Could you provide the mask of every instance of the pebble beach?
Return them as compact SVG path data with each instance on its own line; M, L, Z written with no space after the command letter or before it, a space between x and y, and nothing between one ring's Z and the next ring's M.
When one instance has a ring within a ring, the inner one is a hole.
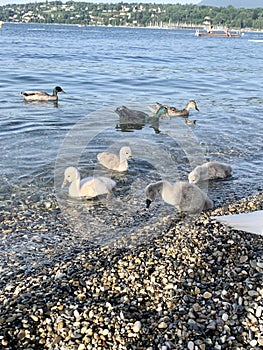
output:
M150 235L148 240L132 246L111 244L98 246L73 233L62 214L54 195L31 195L26 192L18 198L15 194L4 201L1 209L0 222L2 228L0 266L1 275L0 288L0 339L1 349L13 350L50 349L57 350L120 349L162 350L171 349L207 350L218 349L261 349L263 345L263 237L235 230L212 220L211 216L248 212L262 209L262 192L189 218L180 218L163 224L162 232Z

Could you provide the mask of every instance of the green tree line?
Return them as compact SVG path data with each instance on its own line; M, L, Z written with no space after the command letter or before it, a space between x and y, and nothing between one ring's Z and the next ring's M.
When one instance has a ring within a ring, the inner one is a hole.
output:
M71 1L64 3L60 1L48 1L41 3L13 4L0 6L0 20L7 22L57 23L91 25L102 25L125 26L129 25L138 26L159 26L157 25L169 26L181 24L186 24L190 26L203 26L205 18L209 17L214 26L227 26L238 29L250 28L258 30L263 29L263 8L250 9L236 8L232 6L222 7L202 6L190 4L183 5L179 4L134 3L101 3L75 2Z

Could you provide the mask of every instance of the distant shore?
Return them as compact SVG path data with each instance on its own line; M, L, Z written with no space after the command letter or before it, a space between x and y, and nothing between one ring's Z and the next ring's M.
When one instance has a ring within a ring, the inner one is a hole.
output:
M116 26L108 25L110 26L98 25L93 25L77 24L55 23L38 23L12 22L2 22L2 25L7 24L13 24L18 25L16 24L31 25L49 25L60 26L58 25L67 26L71 26L83 28L86 27L95 27L116 28L121 28L146 29L150 29L177 30L183 30L187 31L191 30L195 31L196 30L206 30L206 27L202 26L195 25L191 26L182 25L167 27L169 26L147 26L143 27L139 26ZM250 28L244 28L240 29L236 28L232 28L229 30L247 33L263 33L263 29L259 30L254 29ZM215 32L220 31L224 31L225 28L220 26L215 26L214 30Z

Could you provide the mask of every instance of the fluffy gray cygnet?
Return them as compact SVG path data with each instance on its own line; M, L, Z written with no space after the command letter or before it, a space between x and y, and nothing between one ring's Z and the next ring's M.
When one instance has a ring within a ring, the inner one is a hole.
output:
M189 182L192 183L197 183L200 181L202 181L214 179L223 179L230 176L232 172L232 170L231 166L215 161L210 161L212 162L203 163L205 164L196 167L188 176Z
M151 203L160 195L165 202L173 206L180 211L191 213L195 213L200 212L203 210L212 208L213 203L203 191L198 187L196 185L181 181L174 184L172 184L167 181L161 181L149 184L145 189L146 197L146 204L148 209Z

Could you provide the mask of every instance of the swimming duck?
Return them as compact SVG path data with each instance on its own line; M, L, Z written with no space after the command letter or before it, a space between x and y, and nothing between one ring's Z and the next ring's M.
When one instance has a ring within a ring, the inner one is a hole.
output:
M150 121L154 118L159 119L159 117L166 113L167 113L167 111L166 107L160 104L156 110L155 110L153 115L149 116L148 114L141 111L130 109L125 106L117 107L114 111L119 115L121 124L122 123L127 123L144 124Z
M67 167L64 173L64 180L62 186L62 188L69 184L70 184L69 189L69 195L76 198L79 197L83 197L92 198L101 195L105 194L109 194L112 189L116 186L116 182L111 179L107 177L91 177L85 178L81 180L80 178L80 174L77 168L73 167Z
M141 111L129 109L126 106L116 107L115 112L119 115L120 119L120 123L129 123L140 124L144 124L146 123L146 119L148 116L149 115Z
M130 148L131 147L125 146L120 149L119 156L115 154L107 152L98 153L97 158L100 164L109 169L114 170L121 172L126 171L128 168L128 163L127 159L132 158L132 152Z
M263 210L260 210L248 213L243 213L221 216L213 216L212 218L217 221L221 222L237 230L241 230L242 231L256 234L263 235Z
M184 109L177 109L176 107L165 105L163 105L157 102L155 107L150 107L150 109L154 112L156 112L161 106L165 107L167 111L166 113L168 117L180 116L187 117L189 116L189 112L191 108L195 109L196 111L200 111L199 110L195 101L194 100L190 100L186 105Z
M114 110L119 116L120 124L118 125L123 131L127 131L131 129L136 129L144 127L146 123L150 125L154 129L156 133L159 133L159 119L164 113L165 115L167 111L164 106L160 105L160 107L156 110L152 116L149 116L148 114L141 111L130 109L125 106L118 107Z
M63 92L64 94L64 90L61 87L57 86L53 89L53 93L52 95L45 92L39 91L30 91L22 92L23 99L27 101L57 101L58 99L58 94L59 92Z
M210 180L215 179L223 179L230 176L232 172L232 167L229 165L215 161L211 161L199 166L198 166L188 175L188 179L190 183L197 183L200 181Z
M184 212L195 213L199 212L203 210L212 208L213 203L203 191L197 186L184 181L176 182L174 185L167 181L161 181L149 184L145 190L146 198L146 205L148 209L150 205L153 200L155 200L160 195L164 201L169 204L172 205L180 211Z

